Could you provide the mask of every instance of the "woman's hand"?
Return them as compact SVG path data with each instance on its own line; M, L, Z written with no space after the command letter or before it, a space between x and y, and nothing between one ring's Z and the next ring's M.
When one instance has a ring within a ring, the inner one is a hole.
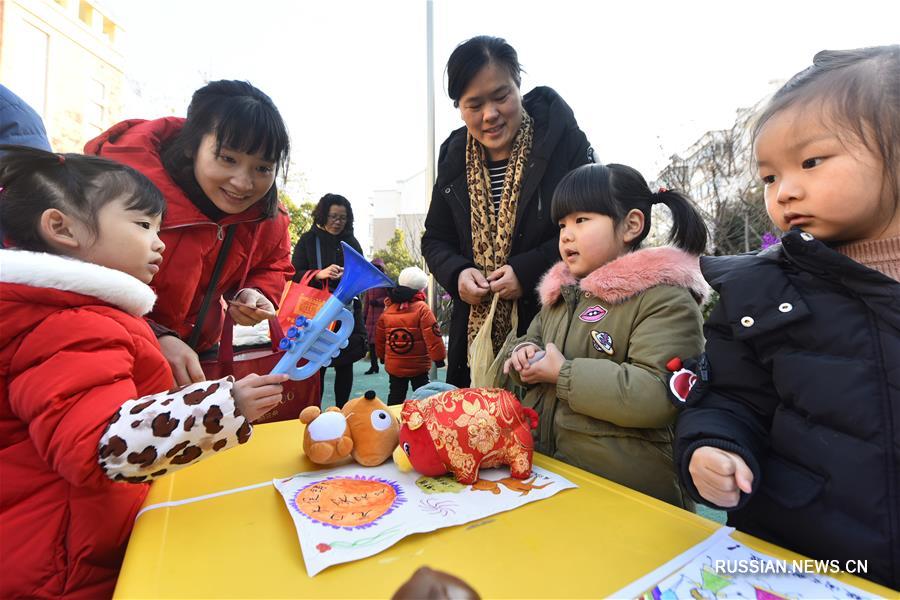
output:
M526 343L521 345L513 351L509 359L504 363L503 370L504 374L509 374L510 369L520 372L529 365L536 353L540 351L539 347L532 343Z
M703 446L693 452L689 466L689 471L694 484L701 496L716 505L725 508L737 506L742 491L748 494L752 492L753 473L744 460L737 454L708 446Z
M472 267L462 270L458 277L458 292L461 299L471 305L476 305L482 303L486 298L491 290L489 282L477 268Z
M250 374L235 383L232 389L232 396L238 409L250 422L254 422L282 402L282 383L288 380L289 376L285 374L274 374L262 375Z
M499 294L500 298L504 300L515 300L522 296L523 290L512 266L508 265L504 265L487 276L490 286L491 293Z
M527 364L524 368L520 370L520 377L523 382L531 384L536 383L543 383L556 384L558 380L562 364L565 362L565 357L553 343L547 343L545 350L545 356L532 364Z
M169 363L177 386L179 387L206 380L205 376L202 370L198 356L184 341L173 335L164 335L158 339L163 355Z
M235 323L240 325L251 326L262 321L275 317L276 313L273 304L261 293L257 289L245 288L239 292L229 304L229 313Z
M321 270L315 275L315 279L319 280L332 279L339 279L342 275L344 271L344 268L335 264L333 264Z

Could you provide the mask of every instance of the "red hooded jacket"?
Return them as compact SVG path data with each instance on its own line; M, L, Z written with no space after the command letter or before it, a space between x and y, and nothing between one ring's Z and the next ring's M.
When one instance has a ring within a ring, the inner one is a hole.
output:
M395 302L389 297L385 299L385 310L377 322L375 344L376 352L379 358L384 361L386 372L396 377L411 377L428 372L432 361L445 361L446 352L439 326L433 313L426 303L424 295L420 290L407 302Z
M121 122L86 144L84 153L101 156L129 165L144 174L162 191L167 203L167 210L162 223L160 237L166 245L160 270L152 282L152 287L158 296L157 304L147 316L151 320L173 330L185 341L189 337L211 277L227 224L237 226L227 259L224 263L214 298L219 298L225 293L236 291L248 260L251 264L244 287L258 289L277 307L286 282L295 273L291 264L291 249L288 231L289 215L281 204L276 217L263 220L259 203L241 213L228 216L217 223L213 222L194 205L164 168L160 155L161 147L181 131L185 119L171 117L154 120L129 120ZM225 312L219 303L213 303L205 321L197 349L203 351L219 342ZM253 256L248 257L254 234L258 241Z
M0 597L67 597L98 598L111 596L133 522L148 490L147 484L114 483L98 465L98 445L107 425L125 400L167 390L173 385L172 373L142 315L153 305L154 297L149 287L123 273L58 257L49 258L58 262L54 273L21 260L37 256L43 268L47 254L0 250L0 312L3 321L0 330Z

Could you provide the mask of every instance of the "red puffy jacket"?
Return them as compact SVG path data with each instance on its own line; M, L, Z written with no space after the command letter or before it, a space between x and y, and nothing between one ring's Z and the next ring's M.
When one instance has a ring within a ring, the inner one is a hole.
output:
M428 372L432 361L445 361L446 351L436 319L426 302L423 292L417 292L409 302L393 302L390 297L385 299L385 310L377 322L375 346L378 357L384 361L386 372L396 377L411 377Z
M140 316L151 308L154 298L149 287L123 273L58 257L49 258L64 263L52 276L30 263L22 268L21 258L48 256L0 249L0 447L0 597L69 597L98 598L111 596L133 522L148 490L147 484L113 483L99 467L98 445L105 428L124 401L172 388L173 376L146 321Z
M236 292L248 260L252 260L245 286L258 289L277 307L286 282L294 273L290 258L291 249L288 231L289 219L286 209L280 204L278 214L272 219L262 219L259 203L241 213L227 216L216 224L204 215L190 200L163 167L160 154L161 147L181 131L185 119L170 117L151 121L139 120L124 120L85 145L85 153L105 157L133 167L148 177L162 192L167 202L167 211L163 219L160 237L166 245L160 270L151 284L159 298L148 318L176 332L185 341L189 336L211 278L223 237L223 228L227 225L237 226L227 260L224 264L214 299L227 292ZM219 303L214 302L206 318L197 348L202 351L218 343L225 314ZM258 244L251 258L249 252L254 234Z

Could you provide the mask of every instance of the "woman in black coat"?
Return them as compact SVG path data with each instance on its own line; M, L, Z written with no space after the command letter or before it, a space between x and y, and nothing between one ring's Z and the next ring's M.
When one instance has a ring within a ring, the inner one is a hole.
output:
M319 270L312 281L313 285L333 292L344 272L344 257L340 242L345 242L362 255L362 248L353 234L353 213L350 203L345 197L335 194L325 194L319 201L313 212L314 225L299 238L292 255L292 262L295 269L294 282L298 281L310 270ZM354 298L353 303L354 328L348 340L348 346L330 363L335 372L334 390L336 405L340 408L348 401L353 382L353 363L365 355L367 342L360 299ZM326 367L322 368L320 372L323 390Z
M447 382L464 388L470 384L467 347L482 322L493 293L501 298L491 337L496 352L511 329L510 312L514 301L518 314L517 335L523 335L539 308L535 290L541 275L560 259L558 251L558 227L550 215L552 195L559 180L572 169L593 160L592 149L567 103L552 89L540 86L522 97L520 90L520 67L515 50L502 39L480 35L457 46L448 61L448 90L466 125L452 133L442 145L439 153L437 178L426 219L421 248L428 267L453 300L448 357Z

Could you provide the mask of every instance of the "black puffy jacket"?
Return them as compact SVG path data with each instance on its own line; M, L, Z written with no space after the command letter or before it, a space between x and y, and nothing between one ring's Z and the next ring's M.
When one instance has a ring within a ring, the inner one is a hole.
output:
M729 525L812 557L837 560L867 559L869 578L896 588L900 587L900 283L838 253L806 233L794 230L784 236L781 245L755 255L700 259L704 276L722 297L706 324L708 379L695 386L678 421L675 454L683 484L701 502L687 469L694 449L708 444L741 455L754 473L753 488L729 514Z
M558 249L558 227L550 215L553 191L562 177L574 168L592 161L593 153L585 134L579 129L572 110L555 91L547 87L537 87L523 97L523 106L534 121L534 135L530 159L525 171L518 203L511 252L508 262L513 268L525 293L518 301L518 335L523 335L539 309L536 290L539 279L551 266L560 260ZM465 158L467 130L463 127L453 131L441 146L438 159L438 173L425 223L425 231L421 242L422 252L430 271L454 300L449 335L447 382L466 388L470 382L467 361L467 327L469 306L458 297L458 276L464 269L476 266L473 260L470 203L466 181Z

